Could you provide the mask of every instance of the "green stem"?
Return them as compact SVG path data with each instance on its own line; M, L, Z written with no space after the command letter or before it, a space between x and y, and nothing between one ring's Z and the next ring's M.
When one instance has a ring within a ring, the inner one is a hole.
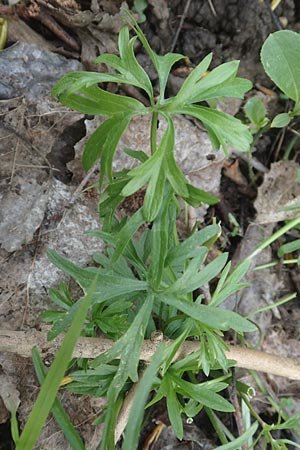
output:
M251 414L257 421L261 426L262 427L262 431L261 436L263 433L265 437L269 443L272 441L272 437L271 433L265 428L268 426L264 421L256 412L252 406L250 400L249 402L248 396L242 393L240 393L241 397L247 406Z
M158 119L158 113L157 111L153 111L152 115L151 128L151 154L153 155L155 152L157 147L156 146L157 131Z
M250 411L251 414L257 421L261 426L264 429L266 424L256 412L253 408L248 398L247 394L240 392L241 397L247 406Z
M271 236L259 245L246 259L246 260L250 260L257 256L261 251L267 247L284 234L288 232L291 229L295 227L300 224L300 217L298 217L290 221Z

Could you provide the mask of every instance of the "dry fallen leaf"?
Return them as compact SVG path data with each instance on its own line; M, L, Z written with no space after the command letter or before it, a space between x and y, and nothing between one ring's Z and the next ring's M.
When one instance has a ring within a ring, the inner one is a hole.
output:
M280 162L273 163L270 170L265 176L263 184L259 188L257 198L254 203L254 205L257 211L256 222L258 224L274 223L288 219L293 219L298 212L299 215L299 210L283 211L283 208L292 207L299 205L300 208L300 182L299 178L300 170L300 165L292 161L278 161Z

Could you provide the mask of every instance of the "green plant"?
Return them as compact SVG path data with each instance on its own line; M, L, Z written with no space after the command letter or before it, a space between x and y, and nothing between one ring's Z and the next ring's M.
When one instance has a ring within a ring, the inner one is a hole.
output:
M300 68L298 58L298 53L300 49L300 34L289 30L282 30L271 34L269 36L264 43L261 50L261 61L266 73L281 91L284 97L293 101L293 107L287 112L277 114L271 121L267 116L266 110L262 101L257 97L251 97L247 102L245 106L245 112L252 125L253 134L259 133L260 134L270 128L281 128L290 124L293 118L297 118L300 114Z
M299 125L300 105L300 68L298 54L300 47L300 35L290 30L281 30L270 35L263 44L261 51L261 59L264 69L267 74L279 89L284 97L288 102L289 112L277 114L271 121L267 116L267 112L263 103L258 97L253 97L248 100L245 106L245 113L251 124L251 128L256 140L270 128L281 128L291 125L292 128ZM277 252L278 258L281 258L281 263L286 264L299 264L299 257L297 252L300 248L300 239L295 239L280 246ZM288 159L292 148L299 136L294 136L286 151L283 159ZM296 214L299 210L299 206L295 205L291 207L284 208L283 210L294 210ZM277 265L280 261L274 261L265 266L269 266ZM285 258L286 254L295 254L295 258ZM295 183L299 183L299 179L295 179Z
M222 443L218 450L236 449L252 439L259 423L255 420L247 431L236 439L221 423L213 411L231 412L235 409L220 393L231 384L231 368L235 363L227 359L225 353L228 347L223 338L224 331L233 330L239 336L257 329L250 320L220 307L225 298L248 285L241 281L250 266L251 258L278 236L272 237L233 270L226 254L222 254L210 262L206 262L207 253L220 234L220 226L215 224L196 230L184 241L178 234L176 223L180 210L179 197L192 206L198 206L201 202L215 203L218 199L189 184L176 162L174 155L175 131L173 119L174 114L187 114L201 120L216 148L221 146L226 153L228 144L247 152L252 138L247 127L234 117L198 103L225 97L242 97L251 86L249 81L237 77L238 61L226 63L204 76L213 56L208 55L188 77L175 97L165 98L167 79L172 66L184 56L177 54L157 55L152 51L139 25L124 11L136 35L130 39L127 26L121 30L119 38L119 55L102 55L96 60L114 69L114 73L75 72L66 75L54 86L53 93L66 105L81 112L107 117L104 122L89 139L83 157L83 166L88 170L100 158L100 214L103 220L103 229L90 232L106 243L107 252L94 255L95 266L81 268L54 252L49 250L49 259L79 284L85 296L74 302L65 283L50 292L51 298L60 310L44 312L44 319L53 325L48 337L52 339L69 328L64 342L46 378L38 354L34 352L34 364L42 386L37 402L20 437L16 437L16 450L31 450L50 408L73 446L81 450L82 444L69 422L60 417L62 410L55 397L68 364L78 333L93 337L100 332L116 341L111 348L91 361L77 361L65 380L66 388L78 394L107 397L107 405L94 423L105 422L100 449L114 449L117 419L127 393L134 385L138 386L124 435L123 450L136 449L144 411L165 396L171 423L178 438L183 438L182 417L192 418L205 407ZM113 173L112 163L119 140L133 117L151 113L151 155L140 150L127 150L128 154L140 162L136 168ZM141 41L158 73L160 88L159 98L155 99L150 79L135 57L133 47L137 38ZM107 92L97 84L107 82L128 83L142 89L148 97L150 106L146 107L136 100ZM143 206L130 217L120 220L114 212L124 199L145 186L146 190ZM145 367L140 358L143 343L159 332L169 339L159 345L149 365ZM199 350L178 361L173 358L187 339L199 340ZM158 118L165 120L166 128L161 141L157 143L156 133ZM204 288L214 280L215 287L209 300L204 298ZM210 378L199 383L199 372ZM148 395L154 389L155 395L148 404Z
M133 5L133 9L137 14L138 12L139 17L137 21L138 23L142 23L145 22L146 18L144 12L146 9L148 5L148 4L147 0L134 0Z

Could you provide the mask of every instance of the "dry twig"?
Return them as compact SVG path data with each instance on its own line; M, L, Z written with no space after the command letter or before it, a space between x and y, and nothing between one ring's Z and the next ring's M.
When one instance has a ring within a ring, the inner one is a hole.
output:
M300 380L300 361L238 346L230 346L226 354L228 358L236 361L236 367L249 369L285 377L294 380ZM14 353L26 357L30 357L32 348L36 346L40 349L42 356L55 354L62 342L64 336L60 336L53 341L47 342L47 332L50 327L43 327L40 332L34 329L23 331L0 330L0 351ZM96 338L80 337L74 350L73 356L83 358L94 358L111 348L114 343L113 341L105 338ZM174 360L178 360L199 349L199 342L195 341L185 341L175 355ZM145 340L142 349L140 359L149 362L157 349L159 342L151 340Z

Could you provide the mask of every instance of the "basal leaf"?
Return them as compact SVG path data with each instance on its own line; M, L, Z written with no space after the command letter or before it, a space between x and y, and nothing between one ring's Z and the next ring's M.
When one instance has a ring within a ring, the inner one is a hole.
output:
M115 251L112 260L113 265L117 261L124 252L125 248L129 241L140 227L145 223L145 219L143 214L142 209L139 209L127 222L122 228L119 233L115 234L115 242L116 246Z
M201 403L205 406L209 407L215 410L225 412L234 412L234 407L230 403L221 396L213 391L205 387L202 387L200 383L197 385L181 379L179 380L177 376L177 391L183 395L187 395L191 398Z
M264 69L273 82L291 99L298 103L300 99L300 63L299 59L300 45L300 37L298 33L288 30L283 30L270 34L264 43L261 50L261 59Z
M231 311L219 308L211 307L208 305L203 305L190 302L179 298L174 294L168 294L160 294L160 300L178 309L187 315L210 327L225 331L232 329L240 333L245 332L252 332L256 331L256 326L252 323L238 314Z
M188 258L190 258L196 255L200 248L206 245L206 243L211 242L211 243L219 237L220 233L220 225L209 225L201 230L194 233L192 235L170 251L167 257L166 264L170 265L171 264L176 261L181 263Z
M251 262L250 260L245 260L234 269L232 273L228 276L227 268L226 266L223 272L227 273L225 280L223 277L223 273L216 288L212 296L212 299L210 303L211 306L217 306L221 304L224 300L234 293L249 285L248 283L240 283L240 280L243 278L250 268Z
M197 254L191 262L190 262L188 267L181 277L174 283L168 288L164 291L169 294L172 293L176 293L179 295L194 291L207 283L220 273L226 263L228 255L225 253L219 256L203 268L200 267L207 252L207 247L200 247L198 251L200 256L200 260Z
M175 433L177 438L181 440L183 437L183 426L181 417L182 407L177 397L175 387L173 384L172 380L167 378L166 374L163 380L162 379L162 383L164 391L166 398L168 414L172 427Z
M96 274L97 274L97 281L93 295L93 302L100 303L112 298L132 292L146 290L148 286L145 282L135 279L132 274L132 278L122 277L119 275L111 275L106 273L100 269L94 268L87 268L83 269L77 266L73 263L52 250L49 250L47 254L51 262L56 266L75 279L84 291L88 290L90 285Z
M140 356L140 350L144 340L144 335L152 309L153 301L153 294L148 294L136 315L131 325L123 336L109 349L91 362L90 366L95 368L103 364L105 364L115 359L120 358L120 364L118 370L118 378L121 378L125 382L128 377L133 381L137 381L138 378L137 369ZM117 386L116 381L115 382L115 386Z
M97 358L91 363L91 367L96 367L103 363L105 364L119 357L119 363L117 371L109 387L107 394L107 408L105 418L105 425L101 443L101 449L113 448L114 444L114 434L117 418L116 403L125 384L129 378L135 383L138 379L138 367L141 348L144 341L144 337L145 333L151 313L153 304L153 296L149 293L136 315L131 325L123 336L116 342L112 348Z

